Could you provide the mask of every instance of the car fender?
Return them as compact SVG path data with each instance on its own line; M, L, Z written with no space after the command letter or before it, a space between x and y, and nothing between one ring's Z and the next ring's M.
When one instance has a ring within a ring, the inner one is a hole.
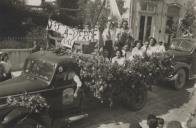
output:
M182 68L186 70L187 71L189 71L191 67L189 64L182 62L176 62L176 63L174 67L174 71L176 72L180 69Z
M25 108L19 107L21 108L16 108L9 112L3 119L1 123L1 124L6 125L12 122L13 121L19 120L19 119L24 117L25 116L30 112Z
M174 67L174 75L176 75L177 71L180 69L184 69L185 70L187 74L187 78L189 78L189 73L191 66L189 64L182 62L176 62L175 66Z
M186 64L188 63L180 62L175 62L174 69L174 71L172 75L167 78L166 79L166 80L171 81L175 80L178 76L177 73L178 70L180 69L184 69L186 72L188 76L186 77L189 78L189 75L190 65Z

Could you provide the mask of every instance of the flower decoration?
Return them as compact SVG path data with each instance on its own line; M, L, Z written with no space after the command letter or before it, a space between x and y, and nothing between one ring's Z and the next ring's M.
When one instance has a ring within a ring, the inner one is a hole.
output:
M18 96L9 96L7 99L7 103L12 106L19 107L23 107L27 108L30 112L33 112L38 113L49 108L49 106L46 101L47 100L40 95L39 94L31 95L30 95L26 93L25 94Z
M169 55L161 53L157 53L155 54L154 54L150 57L143 58L137 57L132 61L126 61L126 62L125 66L121 66L117 64L113 64L109 62L105 61L98 56L95 56L92 58L81 56L74 56L75 58L79 63L78 63L81 69L80 75L83 81L85 81L85 85L93 92L94 96L100 99L111 99L112 95L113 94L105 95L107 93L112 93L122 87L125 88L129 88L129 86L133 85L138 86L142 84L138 84L136 83L141 83L144 85L148 85L148 87L153 85L162 78L165 78L169 76L173 73L173 67L174 63L172 59ZM129 84L122 84L126 82L127 82L128 80Z

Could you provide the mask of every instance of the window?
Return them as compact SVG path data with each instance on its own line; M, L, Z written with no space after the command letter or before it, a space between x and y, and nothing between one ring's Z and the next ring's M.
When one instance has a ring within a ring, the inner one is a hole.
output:
M28 61L27 59L24 69L24 73L31 75L35 77L37 77L44 80L49 81L51 80L55 70L55 65L48 62L46 62L43 60L37 60L29 59Z
M148 39L151 34L152 19L152 16L149 16L141 15L140 19L140 23L139 36L139 40L143 41L147 39Z
M141 11L154 12L156 11L156 8L157 4L155 2L151 1L145 1L141 2L140 6L141 4Z

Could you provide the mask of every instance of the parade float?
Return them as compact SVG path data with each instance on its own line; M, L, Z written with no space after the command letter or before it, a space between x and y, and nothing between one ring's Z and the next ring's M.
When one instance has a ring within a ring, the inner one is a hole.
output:
M73 115L74 111L81 111L83 99L92 97L101 103L108 104L108 107L112 108L116 104L120 104L127 109L135 111L142 109L144 107L147 100L147 94L149 89L150 91L153 85L154 85L163 78L170 76L173 72L173 61L172 57L166 54L155 54L150 57L141 58L137 57L132 61L128 61L122 66L108 62L95 50L90 54L86 54L80 49L76 49L77 42L81 45L86 42L89 44L99 41L99 31L95 28L91 29L85 28L84 29L69 27L52 20L50 20L47 28L48 32L48 37L53 39L55 42L55 47L47 51L42 49L41 51L31 54L25 61L24 67L21 76L5 81L0 83L1 115L1 125L6 128L13 127L39 127L37 126L46 127L56 127L54 124L60 124L61 127L88 116L84 113L78 113ZM63 74L68 72L71 70L78 73L83 83L79 94L77 98L74 98L74 93L76 86L72 81L64 79ZM57 37L54 37L51 31L55 31L61 34ZM41 118L44 116L43 122L40 122L35 119ZM67 112L71 113L72 115L68 117Z

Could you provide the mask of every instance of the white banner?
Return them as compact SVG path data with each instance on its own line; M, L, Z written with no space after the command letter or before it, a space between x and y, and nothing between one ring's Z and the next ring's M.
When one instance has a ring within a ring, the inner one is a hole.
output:
M98 41L99 39L99 32L98 28L88 29L87 28L83 29L72 28L68 26L64 25L53 20L49 20L48 23L48 25L46 29L49 30L56 31L54 32L60 33L63 38L61 42L61 45L66 47L71 48L73 47L75 41Z

